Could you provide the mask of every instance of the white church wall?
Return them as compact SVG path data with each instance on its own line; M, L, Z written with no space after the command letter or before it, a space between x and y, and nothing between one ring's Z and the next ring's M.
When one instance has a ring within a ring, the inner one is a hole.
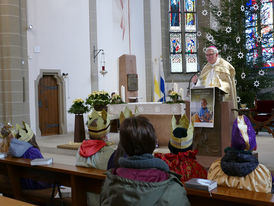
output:
M155 81L153 79L156 74L157 78L159 82L159 68L160 58L162 55L162 50L161 23L160 3L160 1L158 0L152 0L150 1L151 15L151 54L152 70L153 72L151 81ZM154 92L153 90L152 94ZM153 87L152 90L154 89Z
M119 57L125 54L136 55L136 66L139 79L139 85L138 96L142 98L141 100L145 101L145 71L144 48L144 30L143 7L143 1L130 1L129 8L127 4L129 2L126 0L121 1L117 0L110 1L106 0L97 0L97 41L98 49L104 49L105 53L105 66L108 73L104 76L99 73L101 69L101 64L100 60L101 56L99 54L97 59L98 63L99 89L107 91L110 93L114 91L119 92Z
M35 102L38 101L35 96L35 92L34 83L40 73L40 69L47 70L60 70L61 73L68 73L68 77L66 81L66 111L67 111L75 98L86 98L90 91L90 54L89 31L89 11L88 0L75 1L73 0L27 0L28 8L27 12L28 18L28 24L31 24L33 27L28 33L29 79L29 92L31 128L36 129L35 108ZM67 127L68 131L73 131L74 127L74 115L70 114L67 114Z

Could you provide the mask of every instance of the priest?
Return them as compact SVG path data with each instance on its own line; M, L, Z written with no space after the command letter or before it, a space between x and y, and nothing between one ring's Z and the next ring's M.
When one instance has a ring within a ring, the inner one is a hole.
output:
M233 105L233 108L237 109L236 89L235 82L235 70L233 66L228 62L222 58L218 56L218 49L214 46L209 46L206 50L206 57L208 62L204 67L202 70L197 82L196 86L213 87L217 87L227 93L225 96L225 101L231 101Z

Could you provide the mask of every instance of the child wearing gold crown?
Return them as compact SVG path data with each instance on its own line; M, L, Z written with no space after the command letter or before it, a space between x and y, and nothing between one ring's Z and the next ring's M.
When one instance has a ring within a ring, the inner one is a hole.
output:
M213 162L210 167L208 173L208 179L217 181L218 185L258 192L270 193L272 188L272 184L273 178L269 170L263 165L258 162L258 160L252 153L253 150L256 150L256 134L248 118L244 115L239 115L233 123L231 143L231 147L226 148L224 157Z
M165 153L167 154L159 153L155 153L154 156L163 160L167 163L171 171L181 175L180 179L182 183L190 179L195 178L202 178L207 179L207 172L196 160L197 150L192 151L193 129L193 123L189 123L189 121L185 114L181 118L178 125L176 124L176 120L173 115L172 122L172 126L173 132L172 130L171 138L169 142L168 147L171 153Z
M91 167L99 169L106 170L108 161L112 153L114 152L115 146L108 142L107 141L107 135L110 129L110 120L108 115L106 111L98 112L94 109L90 115L89 114L88 121L88 127L89 135L90 139L84 140L81 145L77 152L76 157L76 166ZM99 195L87 192L88 205L99 205Z
M0 137L4 139L3 140L0 146L0 152L5 153L12 156L17 157L28 159L30 159L43 158L35 139L35 135L29 126L29 125L24 122L23 123L23 127L20 126L22 125L16 124L16 129L13 128L12 125L8 124L4 125L1 129L1 132ZM53 186L46 183L39 182L28 179L21 179L21 184L23 189L38 189L49 188Z

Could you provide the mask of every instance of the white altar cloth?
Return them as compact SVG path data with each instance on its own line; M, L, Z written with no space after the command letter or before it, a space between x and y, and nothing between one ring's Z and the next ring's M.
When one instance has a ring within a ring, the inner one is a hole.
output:
M120 112L124 111L125 107L127 107L134 113L135 113L136 109L138 114L157 115L181 115L185 113L185 104L181 103L177 104L168 104L156 102L137 102L137 103L117 104L112 104L108 105L108 113L112 116L119 118Z

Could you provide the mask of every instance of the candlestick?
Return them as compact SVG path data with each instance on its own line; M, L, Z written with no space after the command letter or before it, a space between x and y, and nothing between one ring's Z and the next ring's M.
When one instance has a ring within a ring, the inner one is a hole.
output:
M125 88L122 84L121 89L121 98L124 103L125 101Z

